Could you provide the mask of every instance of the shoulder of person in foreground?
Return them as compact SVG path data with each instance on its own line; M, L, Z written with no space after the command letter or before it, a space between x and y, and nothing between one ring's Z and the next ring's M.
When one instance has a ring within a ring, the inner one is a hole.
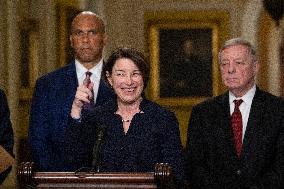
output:
M177 121L176 117L174 112L173 112L169 109L160 105L155 102L152 101L148 99L144 99L142 102L142 110L144 109L148 113L153 115L153 117L158 117L164 119L173 119Z
M191 115L195 113L196 112L202 112L202 115L199 116L207 116L206 114L212 115L210 114L215 114L216 112L223 111L223 109L220 109L220 107L225 105L229 106L229 103L228 92L225 93L218 96L209 98L193 106L192 110Z
M275 111L279 110L283 110L284 106L284 99L283 97L274 95L268 92L257 88L256 95L255 93L254 99L259 99L260 103L261 103L266 107L264 108L270 109ZM269 106L269 104L273 104L273 106Z
M0 144L9 154L13 155L13 144L14 146L13 132L12 125L10 119L10 111L9 109L6 95L2 89L0 89ZM5 172L0 173L0 186L2 183L8 175L11 170L11 167L10 167L4 171Z
M0 145L4 147L10 154L13 154L13 143L14 145L13 133L12 124L10 118L10 112L6 95L3 90L0 89Z
M59 68L44 75L38 78L36 82L36 86L41 85L49 85L55 87L59 84L64 84L66 83L62 82L62 79L66 79L67 74L68 75L72 76L76 74L76 70L75 65L73 61L71 61L71 62L63 67Z

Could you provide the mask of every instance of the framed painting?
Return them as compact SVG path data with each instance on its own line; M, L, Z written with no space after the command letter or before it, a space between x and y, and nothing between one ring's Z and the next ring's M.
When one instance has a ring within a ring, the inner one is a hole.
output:
M61 67L66 65L73 57L73 52L72 47L71 47L69 38L71 33L71 24L74 17L80 12L81 12L81 9L79 9L76 1L60 1L56 3L57 22L57 29L56 27L57 35L57 47L58 51L57 52L58 62L58 66Z
M21 52L20 56L21 60L20 79L20 100L26 101L31 99L35 83L38 76L39 70L39 25L38 21L31 19L23 19L20 23L20 42Z
M228 32L228 22L229 18L227 12L196 11L187 13L185 12L149 12L145 14L145 27L147 43L147 49L150 59L150 75L149 86L147 90L149 97L153 100L161 104L172 106L184 106L196 104L207 98L217 95L222 91L222 87L218 65L218 49L221 43L227 38Z

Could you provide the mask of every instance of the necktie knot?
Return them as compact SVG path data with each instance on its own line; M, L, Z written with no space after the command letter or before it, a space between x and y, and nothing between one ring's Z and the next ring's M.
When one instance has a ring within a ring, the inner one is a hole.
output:
M92 72L88 71L85 73L87 78L87 75L89 78L92 74Z
M244 100L240 99L238 100L234 100L235 106L235 110L237 107L237 110L243 101Z
M90 85L91 81L90 76L91 78L92 72L87 71L85 74L86 74L86 76L83 82L84 85L88 87Z

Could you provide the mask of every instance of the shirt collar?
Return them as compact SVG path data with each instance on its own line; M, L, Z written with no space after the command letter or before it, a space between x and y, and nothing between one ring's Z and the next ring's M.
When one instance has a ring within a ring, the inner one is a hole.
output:
M93 68L89 69L89 70L82 65L76 58L75 60L75 64L77 76L79 78L83 76L88 71L92 72L93 73L92 76L94 76L98 78L102 77L101 76L102 69L103 65L103 59L100 60Z
M229 103L232 104L234 100L242 99L245 104L251 104L256 91L256 85L254 85L246 94L241 97L238 97L238 98L234 96L234 94L229 91Z

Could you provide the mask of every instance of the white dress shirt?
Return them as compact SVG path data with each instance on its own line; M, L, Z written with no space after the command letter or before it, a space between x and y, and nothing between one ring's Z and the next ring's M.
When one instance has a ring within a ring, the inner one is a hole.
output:
M235 97L233 93L229 92L229 96L230 110L230 114L231 116L234 110L235 106L234 100L237 100L242 99L243 101L240 106L239 108L242 115L243 130L242 135L242 141L244 138L245 133L247 126L248 120L251 107L253 98L255 94L256 90L256 85L254 85L246 94L241 97Z
M96 103L96 97L97 99L98 92L101 76L102 69L103 65L103 59L100 60L98 64L89 70L84 67L79 61L75 59L75 64L78 81L78 83L80 86L83 82L86 76L85 72L86 73L88 71L92 73L91 77L90 78L91 80L94 84L93 90L94 92L94 100Z

